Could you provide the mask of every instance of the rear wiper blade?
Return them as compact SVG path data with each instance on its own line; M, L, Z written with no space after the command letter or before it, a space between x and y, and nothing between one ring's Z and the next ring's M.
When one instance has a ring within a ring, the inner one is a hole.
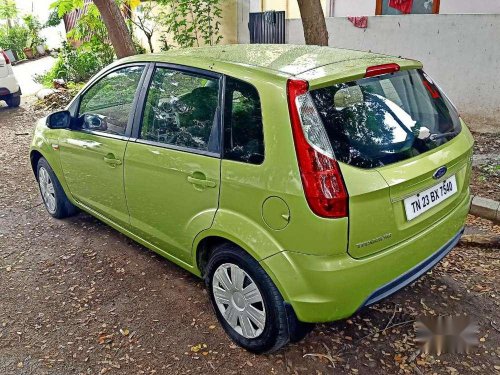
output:
M431 134L426 140L436 141L437 140L448 137L452 136L456 136L459 132L460 131L455 131L451 132L438 134Z

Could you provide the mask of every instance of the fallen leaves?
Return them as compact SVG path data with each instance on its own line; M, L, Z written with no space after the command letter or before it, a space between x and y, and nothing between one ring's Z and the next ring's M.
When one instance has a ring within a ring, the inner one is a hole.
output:
M103 345L112 343L114 334L108 334L102 333L98 336L98 340L97 340L100 345Z
M207 344L202 343L195 345L191 346L190 350L194 353L198 353L202 348L207 348Z
M129 329L125 328L126 329L120 329L120 333L124 336L128 336L130 332L129 333Z

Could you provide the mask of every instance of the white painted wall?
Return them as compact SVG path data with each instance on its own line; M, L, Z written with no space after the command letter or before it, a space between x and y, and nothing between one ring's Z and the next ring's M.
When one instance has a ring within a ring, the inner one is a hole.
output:
M43 25L46 22L51 12L49 8L54 1L55 0L17 0L16 5L19 11L21 17L30 14L36 15ZM44 38L46 38L46 44L51 48L58 48L62 46L62 41L66 40L66 34L63 21L59 26L43 29L41 33Z
M327 18L331 46L376 52L417 59L423 62L424 68L446 92L462 113L466 114L488 116L492 118L500 116L500 44L498 40L500 33L500 15L414 15L405 16L369 17L367 30L356 28L345 18ZM303 44L304 40L301 20L289 20L287 26L287 41L292 44Z
M500 0L441 0L440 5L440 14L500 14ZM334 7L334 11L333 15L336 17L359 16L371 16L375 15L376 5L376 0L335 0Z
M334 11L333 15L336 17L359 16L370 16L375 15L376 7L376 0L335 0L334 7Z
M440 14L500 14L500 0L441 0L440 5Z

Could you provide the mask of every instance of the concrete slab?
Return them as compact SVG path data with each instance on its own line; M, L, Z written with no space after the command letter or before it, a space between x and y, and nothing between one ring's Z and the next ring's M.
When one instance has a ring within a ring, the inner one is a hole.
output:
M497 221L499 218L499 214L498 216L500 206L500 202L493 200L476 196L472 199L472 204L470 209L470 213L477 216L494 221Z
M54 58L50 56L47 56L42 58L30 61L24 62L20 64L13 66L13 70L21 88L23 95L33 95L42 88L42 85L34 81L34 75L40 75L46 72L51 69L55 62Z

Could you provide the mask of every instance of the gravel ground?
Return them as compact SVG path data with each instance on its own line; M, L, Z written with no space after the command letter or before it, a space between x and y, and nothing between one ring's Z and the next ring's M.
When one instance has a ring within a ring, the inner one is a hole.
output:
M341 322L320 325L304 340L272 355L255 356L233 345L216 322L202 282L85 213L61 222L51 218L44 210L29 164L28 149L35 119L43 114L33 110L30 102L18 109L0 108L0 129L2 136L0 158L0 374L207 374L213 373L232 374L388 374L405 373L428 374L491 374L500 372L500 302L499 281L500 252L498 248L464 243L458 247L428 275L396 295ZM413 320L423 315L466 314L480 325L480 345L468 354L423 355L414 341ZM469 217L470 232L500 235L500 227L478 218Z

